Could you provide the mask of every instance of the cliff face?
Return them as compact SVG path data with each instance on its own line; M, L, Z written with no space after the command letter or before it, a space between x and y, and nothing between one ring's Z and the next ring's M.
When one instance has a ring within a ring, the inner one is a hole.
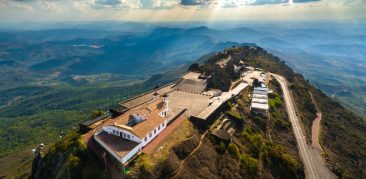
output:
M80 134L76 131L70 131L67 135L53 145L46 149L44 157L40 155L34 158L31 179L52 178L110 178L109 173L104 170L103 162L100 161L91 151L87 150L86 145L82 142Z

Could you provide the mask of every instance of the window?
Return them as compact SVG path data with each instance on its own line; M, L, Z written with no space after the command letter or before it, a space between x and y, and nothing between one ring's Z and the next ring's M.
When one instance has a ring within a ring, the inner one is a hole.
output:
M126 134L124 133L123 132L123 137L126 138Z
M156 134L156 129L154 129L154 134Z
M162 127L164 127L164 123L162 123Z
M128 134L127 133L127 138L130 139L130 135Z
M150 132L149 137L152 137L152 133L151 134Z
M160 124L158 127L158 130L160 130Z
M145 142L147 141L147 137L144 138Z

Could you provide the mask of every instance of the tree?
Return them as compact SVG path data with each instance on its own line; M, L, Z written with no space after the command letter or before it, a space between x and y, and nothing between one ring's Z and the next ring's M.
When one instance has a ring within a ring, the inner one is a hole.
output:
M241 158L240 157L240 153L239 149L236 144L232 143L231 142L228 146L228 152L237 159Z
M100 110L95 110L91 112L91 116L94 118L100 116L104 114L104 112Z
M199 64L198 63L194 63L190 65L188 70L191 71L198 71L199 69Z

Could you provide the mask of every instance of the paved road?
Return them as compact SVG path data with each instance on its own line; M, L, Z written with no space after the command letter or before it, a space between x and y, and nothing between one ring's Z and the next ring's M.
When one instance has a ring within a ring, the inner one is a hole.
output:
M299 118L297 117L294 106L295 105L291 97L288 87L287 81L282 77L278 75L270 74L277 79L280 84L283 91L286 108L291 123L293 128L294 134L296 138L298 148L300 152L300 155L305 167L305 174L306 178L311 179L332 179L337 177L327 168L324 162L320 152L318 150L314 150L312 147L307 144L306 139L301 127Z
M318 111L317 116L314 120L312 124L312 146L316 149L320 151L321 151L321 147L319 142L319 138L320 126L321 128L320 124L322 116L320 112L319 113Z

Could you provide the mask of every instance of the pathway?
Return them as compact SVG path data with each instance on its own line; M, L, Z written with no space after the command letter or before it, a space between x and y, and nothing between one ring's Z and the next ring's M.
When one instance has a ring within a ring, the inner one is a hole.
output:
M297 115L294 107L295 105L291 96L286 79L278 75L270 74L277 79L280 84L283 91L284 99L289 118L296 138L297 144L300 154L300 155L305 167L305 174L306 178L315 179L332 179L336 177L327 167L319 151L313 148L307 144L306 139L301 127L300 122L301 122Z

